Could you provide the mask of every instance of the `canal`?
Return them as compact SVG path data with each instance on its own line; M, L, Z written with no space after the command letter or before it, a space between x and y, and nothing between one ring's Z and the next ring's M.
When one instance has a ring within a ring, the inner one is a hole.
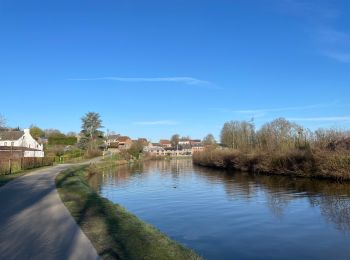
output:
M334 259L350 259L350 184L342 184L326 181L276 176L258 176L246 173L234 173L194 166L191 160L173 160L171 161L152 161L105 170L102 174L95 175L90 179L90 183L96 191L104 197L123 206L143 220L153 225L172 238L193 249L206 259Z

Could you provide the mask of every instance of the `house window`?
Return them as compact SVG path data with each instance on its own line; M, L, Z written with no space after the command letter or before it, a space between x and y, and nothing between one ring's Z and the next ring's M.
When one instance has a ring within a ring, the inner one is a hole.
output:
M4 146L7 146L7 142L4 142Z
M14 142L11 142L11 146L14 146Z

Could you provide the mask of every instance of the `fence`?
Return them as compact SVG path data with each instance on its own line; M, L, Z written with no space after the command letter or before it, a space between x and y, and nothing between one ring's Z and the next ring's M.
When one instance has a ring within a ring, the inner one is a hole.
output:
M54 157L44 157L42 158L0 158L0 174L9 174L18 172L22 170L24 170L36 168L44 166L48 166L53 165L54 161Z

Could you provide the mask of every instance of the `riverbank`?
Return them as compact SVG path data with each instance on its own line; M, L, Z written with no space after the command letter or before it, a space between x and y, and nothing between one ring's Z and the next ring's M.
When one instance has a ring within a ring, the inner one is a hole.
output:
M91 241L101 257L104 259L202 259L191 250L184 247L178 243L172 240L152 226L142 221L119 205L115 204L100 196L91 189L87 181L90 175L98 174L101 169L116 163L114 162L105 162L95 165L77 167L63 172L57 176L56 181L57 188L62 200L84 232Z
M330 152L318 152L310 150L291 150L287 152L269 153L261 151L257 151L246 153L235 150L225 150L214 149L194 154L193 159L194 164L202 166L239 171L250 172L258 174L264 174L285 175L299 177L321 178L332 179L339 181L346 181L350 180L350 154L346 153Z

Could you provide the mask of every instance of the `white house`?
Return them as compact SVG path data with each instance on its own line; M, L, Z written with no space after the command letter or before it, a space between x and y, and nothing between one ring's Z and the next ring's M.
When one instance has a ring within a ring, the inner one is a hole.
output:
M154 146L147 146L143 148L143 151L149 153L153 155L160 156L166 155L165 150L163 147L157 146L158 147Z
M178 144L182 146L189 145L190 145L190 140L188 139L181 139L183 140L179 140Z
M106 139L105 143L108 147L114 144L118 144L118 138L120 137L119 133L118 135L108 135Z
M25 129L22 131L0 131L0 147L4 150L12 150L16 151L19 150L23 151L23 157L44 157L43 145L38 143L30 134L30 129Z

